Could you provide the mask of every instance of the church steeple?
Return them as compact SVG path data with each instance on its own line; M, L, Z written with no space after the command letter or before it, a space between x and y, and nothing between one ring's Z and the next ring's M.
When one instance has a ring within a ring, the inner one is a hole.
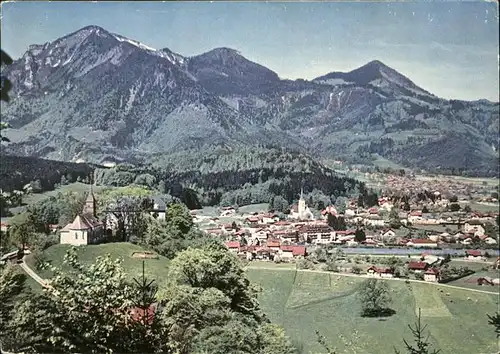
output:
M83 214L91 215L95 218L97 216L96 203L95 197L93 191L93 173L89 176L90 186L88 196L87 196L83 210Z

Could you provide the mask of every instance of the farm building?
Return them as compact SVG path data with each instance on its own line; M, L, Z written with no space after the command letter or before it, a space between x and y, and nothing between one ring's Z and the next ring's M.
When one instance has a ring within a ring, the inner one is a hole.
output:
M483 254L481 250L466 250L466 258L470 260L479 260L483 259Z
M439 272L438 270L433 268L428 268L424 273L424 280L430 282L438 282L440 278L439 276Z
M374 266L371 266L371 267L367 269L367 275L372 277L387 278L392 278L395 276L390 268L378 268Z
M419 261L412 261L408 263L408 270L412 270L416 272L417 273L421 273L427 270L429 267L428 263Z
M498 278L485 277L481 277L477 279L477 284L481 286L484 285L489 285L493 286L496 285L500 285L500 279Z

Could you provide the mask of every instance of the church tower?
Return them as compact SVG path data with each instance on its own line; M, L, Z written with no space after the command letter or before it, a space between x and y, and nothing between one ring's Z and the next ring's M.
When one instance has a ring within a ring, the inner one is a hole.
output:
M303 197L303 190L301 187L301 193L300 198L298 204L298 213L300 218L304 218L303 217L305 214L306 210L306 206L305 201Z
M93 192L93 178L92 173L89 177L90 181L90 189L86 200L83 209L83 214L86 215L90 215L96 218L97 216L96 200L94 195Z

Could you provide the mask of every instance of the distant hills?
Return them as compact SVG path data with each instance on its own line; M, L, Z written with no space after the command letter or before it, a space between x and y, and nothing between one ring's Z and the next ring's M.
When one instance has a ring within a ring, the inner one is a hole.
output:
M473 102L442 99L419 87L402 74L376 60L350 72L331 72L312 80L283 80L272 70L248 60L234 49L218 48L194 57L185 57L168 49L155 50L135 41L96 26L89 26L52 42L30 46L24 55L2 71L13 82L12 101L3 107L3 119L13 127L6 134L12 142L1 149L10 154L48 158L65 161L83 160L94 163L113 161L148 161L153 154L203 150L215 147L234 150L239 147L268 146L292 148L320 159L329 158L370 165L375 154L404 166L423 169L457 169L485 175L496 175L498 167L499 104L483 100Z

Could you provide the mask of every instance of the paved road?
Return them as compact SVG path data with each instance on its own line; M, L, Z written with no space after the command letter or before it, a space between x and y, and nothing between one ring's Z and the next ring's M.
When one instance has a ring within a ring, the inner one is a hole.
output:
M362 278L373 278L366 275L358 275L354 274L338 273L326 271L314 270L301 269L289 268L269 267L255 266L248 266L244 269L257 269L272 270L285 271L296 270L300 272L320 273L327 274L331 274L341 276L353 277ZM495 295L499 295L499 292L494 292L476 289L473 289L456 286L440 283L429 282L418 280L411 279L393 278L384 278L392 281L406 281L418 283L422 283L434 285L436 286L450 288L464 290L481 293L491 294ZM379 277L375 279L380 279Z

